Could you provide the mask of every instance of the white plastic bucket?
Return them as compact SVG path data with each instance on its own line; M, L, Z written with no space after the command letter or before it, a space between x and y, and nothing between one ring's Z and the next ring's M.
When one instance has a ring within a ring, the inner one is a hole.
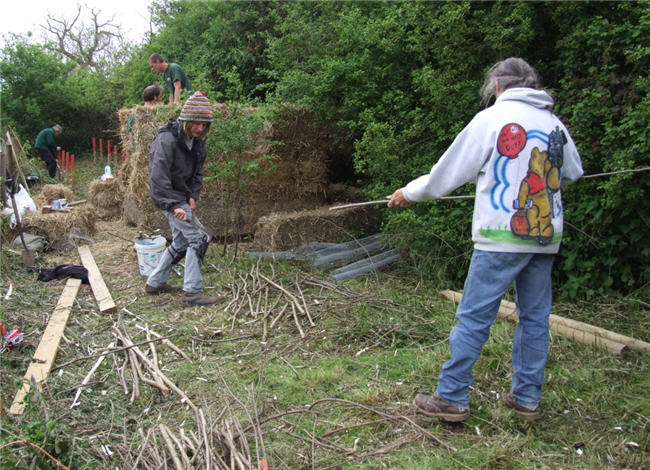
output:
M166 247L166 238L159 236L155 238L136 239L135 243L135 247L137 254L140 274L144 276L148 276L152 270L156 267Z

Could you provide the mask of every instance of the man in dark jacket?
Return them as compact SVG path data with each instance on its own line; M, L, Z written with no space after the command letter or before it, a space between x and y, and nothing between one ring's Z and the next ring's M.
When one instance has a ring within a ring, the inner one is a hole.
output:
M206 252L210 238L203 227L192 214L196 209L202 184L203 170L207 152L205 142L213 117L211 104L202 92L195 92L186 102L177 121L171 120L159 129L159 133L152 145L149 166L149 178L150 190L154 205L168 218L172 234L172 242L163 254L157 266L148 277L145 290L148 295L177 292L181 289L166 283L173 265L185 257L185 268L182 295L184 303L195 305L210 305L222 301L220 297L209 296L202 294L202 279L200 267Z
M57 164L56 153L61 148L56 146L54 138L59 136L62 132L61 126L57 124L49 128L43 129L37 136L34 146L43 160L46 164L49 175L52 179L56 176Z

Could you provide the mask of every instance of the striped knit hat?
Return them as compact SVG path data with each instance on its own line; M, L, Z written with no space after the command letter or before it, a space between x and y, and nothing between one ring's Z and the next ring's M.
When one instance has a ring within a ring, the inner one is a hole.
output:
M181 121L206 122L213 122L213 113L211 105L204 92L196 91L193 95L189 97L183 107L178 119Z

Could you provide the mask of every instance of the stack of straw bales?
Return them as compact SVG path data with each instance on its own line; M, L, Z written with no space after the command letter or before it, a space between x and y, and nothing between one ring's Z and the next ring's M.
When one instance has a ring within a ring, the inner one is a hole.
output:
M150 196L148 177L148 167L151 144L157 135L159 127L169 119L174 118L177 108L169 106L159 106L153 107L139 106L133 108L119 110L118 114L122 139L122 146L125 150L125 160L117 179L123 199L123 214L127 223L148 231L160 229L168 233L168 225L166 219L154 206ZM135 122L130 131L125 128L131 114L135 117Z
M255 232L258 220L275 212L282 212L314 209L327 204L328 171L327 166L327 152L336 145L332 135L336 133L334 127L320 124L313 114L301 108L287 106L283 112L283 117L274 122L267 122L258 136L260 143L249 156L253 158L266 154L272 154L276 156L271 164L273 169L263 176L253 181L241 196L241 217L238 228L231 219L229 234L251 234ZM166 122L170 115L170 108L166 106L149 107L139 106L133 109L124 109L119 112L123 148L127 149L126 160L119 177L119 183L124 195L124 212L128 222L146 231L161 229L165 234L168 230L168 224L151 202L148 184L148 164L150 147L157 134L158 127ZM225 217L222 182L216 181L204 184L199 203L198 215L203 224L217 236L224 235ZM217 103L214 106L216 119L230 119L228 106ZM228 155L208 155L207 163L214 162L218 164L228 159ZM126 123L132 111L135 115L135 125L131 133L126 131ZM247 108L245 112L255 112L255 108Z

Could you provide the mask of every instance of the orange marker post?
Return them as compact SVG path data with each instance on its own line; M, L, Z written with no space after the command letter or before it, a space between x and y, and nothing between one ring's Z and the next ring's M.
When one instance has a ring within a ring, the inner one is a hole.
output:
M96 156L96 138L94 137L92 137L93 159L94 163L98 162L97 161Z
M71 156L71 180L73 187L74 185L74 175L75 169L74 171L75 165L75 156L73 153Z
M100 164L102 163L103 157L103 139L101 138L99 138L99 142L100 158Z
M110 162L111 152L111 141L107 139L107 164L109 160Z

